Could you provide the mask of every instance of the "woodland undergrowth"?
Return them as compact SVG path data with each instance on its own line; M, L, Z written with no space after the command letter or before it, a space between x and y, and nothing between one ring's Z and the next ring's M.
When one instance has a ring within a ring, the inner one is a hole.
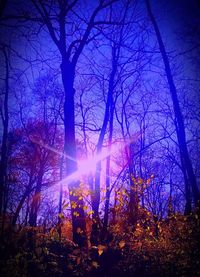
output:
M24 227L17 231L9 230L5 233L0 246L0 266L1 276L11 277L40 276L112 276L200 276L200 222L199 213L195 212L189 215L173 214L162 220L158 220L150 212L140 209L137 223L134 227L127 223L127 214L119 215L109 227L106 238L97 245L93 245L88 244L86 247L80 248L70 240L63 224L63 233L65 234L60 240L56 226L47 232L43 232L41 226L36 228Z

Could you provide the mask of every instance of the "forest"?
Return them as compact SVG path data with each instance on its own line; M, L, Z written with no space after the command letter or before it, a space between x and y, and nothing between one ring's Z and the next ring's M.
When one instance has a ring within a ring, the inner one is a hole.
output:
M105 277L119 276L124 277L141 276L200 276L200 80L200 4L198 0L166 1L136 0L0 0L0 217L0 273L2 277L64 276Z

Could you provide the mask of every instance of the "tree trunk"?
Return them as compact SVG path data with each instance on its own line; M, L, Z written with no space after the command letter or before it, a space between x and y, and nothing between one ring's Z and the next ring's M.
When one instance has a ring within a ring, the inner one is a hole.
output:
M181 162L184 174L185 182L185 192L186 194L190 191L190 187L191 187L195 205L196 207L199 205L200 197L200 193L197 184L196 178L189 155L187 146L184 122L183 118L178 99L176 87L174 83L169 61L161 35L161 34L154 16L152 12L149 0L146 0L147 9L149 16L154 28L158 42L163 61L164 62L165 70L168 82L174 109L176 130L179 147ZM186 209L187 213L190 212L188 195L186 195L187 203L186 204Z
M4 104L2 114L3 129L3 133L1 149L0 171L0 214L1 216L4 211L5 213L5 205L4 205L6 201L5 197L7 178L7 151L8 131L9 118L8 111L8 104L9 84L9 65L8 56L5 47L2 50L3 53L5 58L5 65L6 69L5 74L5 89Z
M109 211L110 195L110 174L109 176L110 172L110 156L108 156L106 162L106 193L105 206L104 213L103 226L102 235L102 239L105 239L107 231L109 215Z
M133 176L133 150L131 149L132 145L130 142L129 149L129 171L130 189L130 197L128 209L129 221L134 231L136 226L138 218L138 208L139 202L138 189L136 183L132 180Z
M12 222L12 226L14 226L16 224L18 216L19 216L20 210L21 210L24 203L27 197L30 193L31 191L29 187L25 190L25 191L18 205L13 217Z
M26 203L26 212L24 221L24 225L27 226L28 224L28 218L29 214L30 204L29 205L30 201L30 195L28 195Z
M110 163L111 159L110 154L107 158L106 163L106 196L105 203L104 218L103 223L102 238L105 239L107 232L108 222L109 216L109 212L110 194ZM110 117L109 128L109 135L108 148L108 152L110 153L112 145L113 133L113 129L114 111L114 103L113 98L112 96L111 101Z
M104 118L98 141L97 146L97 155L101 153L102 148L104 139L106 132L108 123L110 119L111 112L113 101L114 81L117 70L117 64L119 56L119 50L117 54L117 50L115 46L113 46L112 49L112 69L109 80L108 94L107 97ZM92 198L92 208L94 212L93 217L93 222L91 236L91 243L96 244L98 243L100 231L100 224L98 210L99 212L100 196L100 186L101 166L101 162L100 160L97 164L96 168L95 179L95 183L94 194Z
M74 101L74 97L75 91L73 87L74 83L75 73L75 66L64 57L63 56L61 67L62 79L65 92L64 115L65 139L65 144L64 148L66 164L66 176L69 176L74 173L77 169L76 153L75 130L75 120ZM70 181L69 186L70 197L71 211L72 220L73 238L74 242L80 246L84 246L86 239L86 229L85 216L83 208L84 204L83 200L78 193L80 182L75 180L74 181Z
M35 194L34 193L31 205L31 209L29 217L29 222L30 226L35 227L37 226L37 218L39 207L41 200L41 185L38 185L36 189Z
M20 210L21 210L24 203L27 197L29 197L34 188L32 187L33 183L33 180L31 175L30 178L24 193L21 198L20 202L19 203L12 219L12 226L14 226L16 224L18 216L19 216Z
M29 217L29 222L30 226L35 227L37 226L37 217L40 204L41 200L41 196L42 182L44 172L43 167L41 167L39 173L38 172L38 177L35 190L35 193L34 193L31 205L31 209Z
M63 211L62 207L63 191L63 185L62 181L63 177L63 165L64 157L63 153L60 160L60 184L59 199L59 205L58 214L59 212L58 221L58 226L59 240L61 240L62 234L62 227L61 229L62 221L60 215Z

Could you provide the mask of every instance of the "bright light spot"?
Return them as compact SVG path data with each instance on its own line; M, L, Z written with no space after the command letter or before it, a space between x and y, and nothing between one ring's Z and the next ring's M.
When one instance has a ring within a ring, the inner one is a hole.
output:
M79 160L78 163L78 172L79 176L84 175L86 175L90 173L94 173L96 169L97 163L106 159L111 153L111 151L102 151L100 154L96 155L92 156L94 157L90 157L87 159L83 160Z
M102 152L97 155L94 156L87 159L78 161L78 170L68 176L59 182L60 184L61 182L64 184L69 183L80 180L82 176L92 173L93 173L96 171L96 167L98 162L103 161L110 155L111 155L112 151L104 150Z
M79 160L78 163L78 170L80 175L88 174L90 173L94 173L96 169L96 163L97 163L95 159L95 158L92 157L84 160Z
M114 142L109 151L108 148L104 148L101 153L98 154L88 158L88 159L78 161L78 170L77 170L73 173L65 178L56 184L65 183L70 183L74 181L79 181L82 176L87 175L96 171L96 167L98 163L98 162L103 161L109 156L114 155L118 155L120 158L120 152L122 152L124 148L130 144L132 142L133 142L138 139L138 134L137 134L133 137L132 141L130 141L125 144L121 142ZM35 140L31 136L30 140L35 143L53 152L62 156L66 157L71 160L75 160L73 158L45 144L40 141L39 142Z

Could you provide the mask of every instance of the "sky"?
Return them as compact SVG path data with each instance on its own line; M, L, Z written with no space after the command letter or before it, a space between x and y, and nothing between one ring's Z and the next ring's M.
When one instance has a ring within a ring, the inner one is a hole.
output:
M200 5L198 0L175 0L177 1L169 0L170 1L164 0L158 1L152 0L151 5L163 37L166 46L166 50L170 52L174 56L186 50L191 49L195 43L196 44L200 43L197 39L200 39ZM40 39L40 43L43 42L39 52L36 53L35 50L31 49L26 41L26 38L21 37L20 39L16 36L12 36L13 42L12 47L22 55L26 54L26 57L32 59L38 59L38 62L34 62L31 69L28 68L27 63L19 59L11 60L11 64L12 68L19 68L22 72L26 71L26 79L32 90L34 89L36 79L43 74L42 70L43 66L39 59L45 59L48 52L50 58L48 62L49 66L53 66L57 63L59 63L59 59L54 53L55 48L51 40L47 40L45 33L39 37L44 39ZM191 77L198 78L198 62L197 51L195 50L193 54L196 65L184 56L184 61L182 62L186 76L190 75ZM0 26L0 31L1 37L0 41L7 41L7 35L10 29ZM6 9L7 14L14 12L14 4L19 1L8 1L8 5ZM188 26L195 30L190 37L187 33ZM37 40L37 36L35 36L32 42L36 49L38 44ZM142 9L145 10L144 1L139 0L137 5L141 5ZM4 64L1 62L1 77L4 77ZM26 8L27 2L23 1L19 2ZM188 41L192 41L193 45L188 44ZM177 61L175 57L173 61ZM58 71L59 69L59 64L58 65ZM28 89L27 85L26 89Z

